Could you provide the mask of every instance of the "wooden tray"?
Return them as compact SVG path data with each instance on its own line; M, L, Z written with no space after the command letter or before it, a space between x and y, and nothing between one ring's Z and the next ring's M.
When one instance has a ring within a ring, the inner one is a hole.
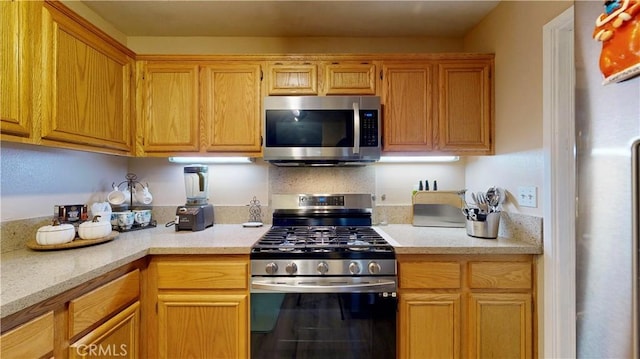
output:
M29 249L40 251L57 250L75 248L84 247L93 245L113 240L120 234L116 231L112 231L110 235L101 238L93 239L76 239L70 242L65 243L61 244L47 245L41 245L37 243L36 239L32 239L27 241L26 245Z

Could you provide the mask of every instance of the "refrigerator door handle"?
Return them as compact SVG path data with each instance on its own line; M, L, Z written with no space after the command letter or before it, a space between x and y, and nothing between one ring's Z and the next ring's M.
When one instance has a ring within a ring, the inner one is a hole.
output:
M633 349L634 357L640 358L640 262L639 264L640 256L640 137L633 142L631 150L632 150L632 220L632 257L633 273L636 273L633 277L632 292L634 297L632 303L633 318L635 318L633 330L633 339L634 337Z

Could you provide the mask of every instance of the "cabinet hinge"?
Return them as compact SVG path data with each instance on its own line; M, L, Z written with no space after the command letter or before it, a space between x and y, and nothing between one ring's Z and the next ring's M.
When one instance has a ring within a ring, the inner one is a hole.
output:
M381 81L383 78L383 72L384 71L380 70L380 74L379 74Z
M261 134L260 139L260 145L262 148L263 144L263 137Z
M263 81L263 71L261 68L260 73L260 81Z

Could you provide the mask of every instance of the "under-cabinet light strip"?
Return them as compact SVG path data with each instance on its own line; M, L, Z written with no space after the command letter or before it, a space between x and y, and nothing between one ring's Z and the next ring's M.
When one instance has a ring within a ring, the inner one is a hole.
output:
M190 164L195 164L193 163L202 164L245 164L252 163L254 159L247 157L169 157L168 160L173 163Z
M459 156L382 156L378 162L385 163L422 163L445 162L454 162L459 160Z

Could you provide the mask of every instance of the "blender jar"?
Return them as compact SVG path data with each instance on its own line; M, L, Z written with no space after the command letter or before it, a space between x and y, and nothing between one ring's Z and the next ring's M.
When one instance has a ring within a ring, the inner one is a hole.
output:
M198 205L207 203L208 173L208 166L202 165L192 165L184 167L184 176L187 205L192 204Z

